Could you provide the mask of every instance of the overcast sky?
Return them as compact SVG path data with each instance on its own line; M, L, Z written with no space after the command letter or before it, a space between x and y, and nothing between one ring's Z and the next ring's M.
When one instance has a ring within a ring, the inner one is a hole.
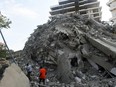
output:
M1 11L3 15L7 16L12 22L11 27L10 29L2 29L2 31L4 35L4 36L9 48L14 50L15 51L23 49L24 46L26 41L28 40L28 37L30 37L30 34L33 33L34 29L38 28L36 26L41 24L46 23L49 18L50 14L49 15L50 7L51 6L58 4L58 0L0 0L0 11ZM100 2L100 6L102 6L102 20L107 21L108 21L110 17L111 19L111 14L109 10L109 7L105 4L110 0L99 0ZM0 42L4 42L3 41L1 37L0 35Z

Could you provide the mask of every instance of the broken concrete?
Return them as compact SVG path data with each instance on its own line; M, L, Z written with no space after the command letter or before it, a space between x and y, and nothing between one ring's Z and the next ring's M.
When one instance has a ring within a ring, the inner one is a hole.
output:
M16 64L11 64L11 66L10 66L5 70L4 75L1 81L0 82L0 87L30 87L30 84L28 78L26 76Z
M115 62L116 52L115 50L116 48L115 44L116 42L115 34L111 31L107 30L107 28L104 24L96 22L95 20L91 19L83 18L83 17L79 15L72 14L70 15L64 15L52 18L48 23L41 25L40 24L31 35L28 40L25 44L25 46L23 50L23 56L21 60L19 62L20 67L23 69L23 68L27 62L32 63L34 67L35 66L45 65L48 69L48 78L50 82L53 82L58 83L56 82L64 83L68 83L72 84L74 81L73 85L77 85L75 83L75 77L78 77L80 82L80 78L81 80L81 85L87 85L84 87L87 87L88 82L95 80L100 80L101 78L107 78L108 75L109 77L113 76L109 74L113 73L116 76L115 69L116 60ZM82 72L82 76L84 73L85 79L82 78L77 75L73 74L73 70L75 72L77 71ZM77 58L73 67L71 64L71 60L75 57ZM35 70L35 78L36 76L38 71L39 70L34 68ZM106 72L107 76L102 75L103 74ZM23 65L22 62L26 62ZM101 71L99 70L103 68Z
M65 83L69 83L73 81L74 81L74 76L72 75L70 62L68 61L67 56L63 54L64 55L59 56L58 61L58 66L57 73L57 77L59 81ZM62 62L63 61L65 62Z

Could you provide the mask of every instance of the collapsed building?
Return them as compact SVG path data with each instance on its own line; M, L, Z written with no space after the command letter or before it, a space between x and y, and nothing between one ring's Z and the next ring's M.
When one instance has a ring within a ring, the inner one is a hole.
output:
M64 15L57 15L60 13L53 15L52 14L52 19L48 21L48 22L42 25L38 25L34 32L31 35L28 39L22 53L22 50L14 53L13 56L14 54L15 59L21 68L25 72L24 68L26 63L31 63L33 66L34 71L33 71L31 87L38 87L38 67L42 65L43 66L47 67L47 72L48 70L47 77L50 82L49 81L48 87L81 87L115 87L116 85L116 77L115 79L116 73L116 30L115 26L110 26L109 24L102 22L100 23L94 20L100 20L100 7L97 7L97 10L99 12L94 11L96 7L91 7L92 4L98 3L97 0L94 2L91 1L87 3L84 2L88 0L79 0L79 2L77 2L71 1L71 3L70 4L68 0L59 1L59 2L62 6L66 6L72 4L76 7L75 5L81 6L80 2L85 4L82 6L85 6L89 4L90 8L75 10L74 14L72 14L66 15L71 12L62 13L62 11L60 12ZM9 86L9 84L20 87L22 85L19 83L23 83L22 86L26 87L30 87L29 82L27 78L19 68L15 65L11 66L7 69L8 65L3 67L0 64L0 74L3 76L0 76L1 80L1 84L6 87L6 85ZM90 11L90 9L91 9L93 13L86 13L86 11ZM95 14L99 13L99 17L94 15ZM2 65L2 62L4 65L4 61L0 61ZM87 17L83 15L88 15L88 17ZM4 69L6 69L6 70L4 74ZM66 2L68 3L63 3ZM93 15L95 16L90 16Z
M104 87L115 86L116 84L115 75L116 77L116 34L116 30L115 26L111 26L107 23L103 22L98 22L101 18L101 7L99 6L99 2L96 0L59 0L59 5L51 7L51 19L46 23L42 25L38 25L37 27L28 39L28 40L25 44L25 46L22 53L22 58L18 58L17 60L20 67L25 71L24 67L26 63L32 63L34 70L32 78L33 78L32 87L36 87L38 80L37 78L38 74L38 70L39 66L43 66L47 67L47 72L48 70L47 77L50 82L48 85L59 87L69 86L73 87L96 87L94 86L100 87Z
M51 13L51 18L58 15L68 14L75 13L79 14L83 16L93 18L98 21L100 21L102 12L101 11L101 7L98 5L101 3L96 0L59 0L59 5L56 5L51 7L51 10L50 15Z
M65 15L56 16L54 17L46 23L42 25L38 25L34 32L31 35L28 40L25 44L25 46L23 50L23 56L21 60L21 61L26 63L31 61L35 67L42 65L46 66L48 70L47 78L51 81L49 82L55 82L55 85L59 83L59 82L73 85L72 84L74 81L74 87L81 85L81 87L95 87L96 85L99 87L106 87L110 85L116 85L115 82L114 78L116 74L116 34L114 34L114 30L112 26L107 26L102 23L103 22L100 23L91 18L87 18L76 14L72 14L68 15L64 14ZM113 78L113 80L110 80L112 84L109 83L109 80L103 80L108 78ZM19 62L19 64L21 67L24 65ZM37 71L35 76L37 76L38 69ZM63 87L61 86L56 86L59 87Z

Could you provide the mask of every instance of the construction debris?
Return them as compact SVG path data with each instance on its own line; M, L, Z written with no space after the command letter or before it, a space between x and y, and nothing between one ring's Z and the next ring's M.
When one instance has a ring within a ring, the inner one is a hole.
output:
M116 39L115 28L114 30L112 26L108 25L107 27L104 23L100 23L90 18L85 18L79 15L73 14L70 15L67 15L57 16L48 21L47 23L42 25L38 25L34 32L31 35L28 40L25 44L25 46L23 50L23 56L21 60L19 62L20 67L24 70L24 67L27 62L31 62L33 65L34 70L33 77L34 77L33 87L37 87L34 84L38 83L36 78L37 78L38 70L39 66L43 65L47 67L48 71L47 77L49 80L49 84L58 84L61 86L54 86L57 87L64 87L60 85L65 85L65 87L108 87L111 85L110 87L114 87L116 86L115 82L116 68ZM110 27L113 29L109 30L107 29ZM21 63L24 62L23 64Z

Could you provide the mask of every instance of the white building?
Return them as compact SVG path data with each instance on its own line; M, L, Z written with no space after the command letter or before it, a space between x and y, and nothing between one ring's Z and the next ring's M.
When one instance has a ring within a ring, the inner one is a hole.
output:
M112 14L112 18L109 20L111 21L115 22L113 23L116 24L116 0L108 0L110 1L106 4L110 7L110 10Z
M53 17L57 15L67 14L74 13L79 13L80 15L93 18L97 20L101 20L101 16L102 12L101 11L101 7L99 6L100 2L96 0L59 0L59 5L52 6L51 9L51 13L50 11L51 17Z

